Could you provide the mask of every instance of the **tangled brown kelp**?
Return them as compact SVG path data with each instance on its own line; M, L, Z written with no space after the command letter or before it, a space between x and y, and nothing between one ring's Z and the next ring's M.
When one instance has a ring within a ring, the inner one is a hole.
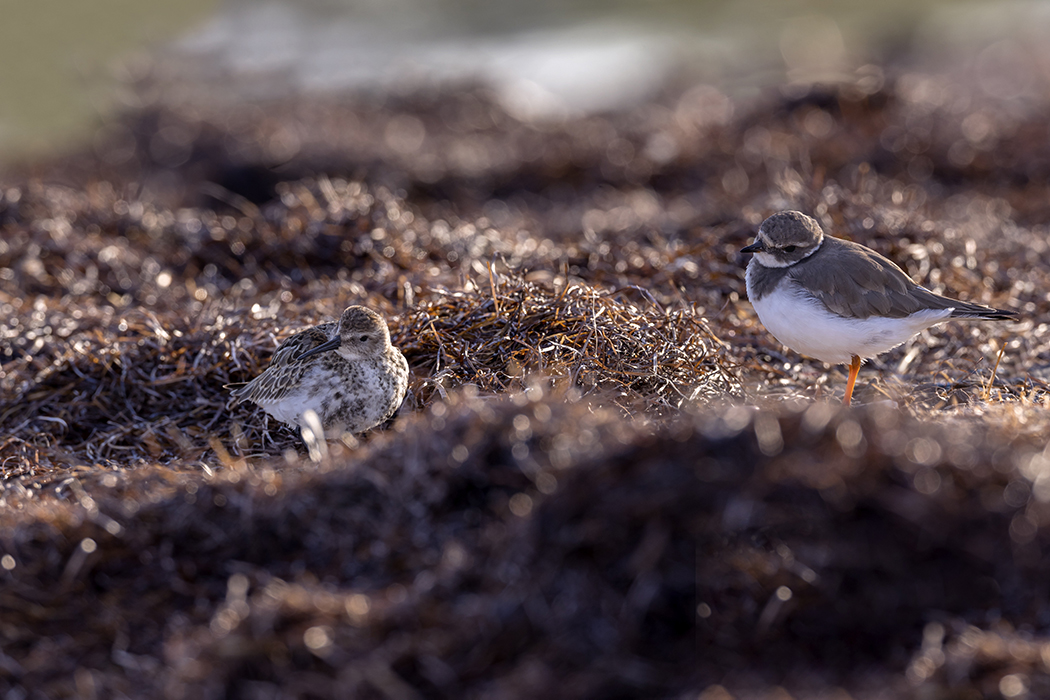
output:
M351 456L307 469L241 464L208 479L155 466L118 474L95 473L60 491L66 500L6 496L0 522L5 528L1 605L6 665L0 688L33 687L58 696L81 694L216 698L241 694L286 697L500 697L682 696L721 682L738 697L760 697L763 684L789 683L795 696L816 698L831 685L857 698L877 698L873 684L906 699L1005 680L1037 689L1050 682L1039 653L1050 643L1032 629L1016 631L1039 608L1048 565L1039 553L1047 544L1045 485L1032 490L1050 462L1032 438L1004 438L982 426L922 424L884 404L851 411L821 403L761 414L739 406L720 416L704 413L657 427L625 423L617 412L564 401L541 388L517 401L458 392L404 419Z
M63 340L48 335L50 363L27 377L35 361L26 357L21 373L12 362L8 385L12 397L0 419L7 436L0 446L6 477L61 478L64 469L160 462L174 466L219 465L226 454L277 454L294 446L294 436L270 424L263 413L246 406L231 407L226 385L249 379L263 369L275 344L302 325L296 304L218 313L216 304L203 309L197 321L188 323L176 314L135 310L77 323L67 307L50 309L41 318L41 331L62 324ZM540 376L583 395L597 391L629 412L655 414L742 391L729 366L724 346L690 310L665 311L645 301L646 309L616 295L576 284L554 291L518 278L493 275L489 289L434 294L434 299L390 321L393 340L406 354L416 378L413 383L414 406L426 405L437 392L469 382L488 394L526 389L525 376Z
M521 386L523 376L536 374L567 389L598 390L626 410L636 411L675 410L690 401L740 395L742 389L726 363L725 347L692 310L664 311L649 299L644 309L621 298L628 293L646 295L641 289L607 293L562 280L561 289L550 289L532 283L495 276L466 292L440 292L401 321L394 337L408 358L417 358L424 377L424 390L470 382L486 391L502 393Z
M477 89L325 104L297 100L258 112L164 107L128 116L114 129L134 136L121 166L107 146L6 181L0 206L0 450L5 478L0 505L0 692L16 695L186 697L779 697L1045 696L1045 628L1050 338L1045 196L1025 178L1043 172L1045 105L1020 123L1006 107L955 95L950 104L980 104L981 141L966 115L929 102L966 84L921 91L915 75L864 83L776 96L748 106L707 85L668 93L635 110L538 126L514 120ZM826 402L827 369L780 351L743 300L741 248L771 209L804 208L843 235L876 248L932 289L1021 311L1016 327L946 325L885 356L861 377L861 406L847 411ZM286 333L336 316L349 303L366 303L385 314L414 371L411 401L391 425L355 445L334 443L328 461L306 463L293 435L248 406L229 406L224 386L256 375ZM423 140L409 155L384 138L388 124L413 124ZM162 141L184 125L189 161L166 161ZM277 158L273 147L290 128L302 135L300 152ZM709 403L744 387L758 407Z

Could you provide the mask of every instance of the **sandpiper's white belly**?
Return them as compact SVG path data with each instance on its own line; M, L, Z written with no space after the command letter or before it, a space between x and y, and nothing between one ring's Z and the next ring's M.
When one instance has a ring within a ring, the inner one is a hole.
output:
M308 410L313 410L319 417L324 415L323 406L325 396L319 393L296 392L277 401L260 404L265 411L277 420L290 425L303 425L302 416Z
M866 319L846 318L833 313L817 299L786 277L774 291L757 300L751 302L763 325L781 343L799 353L829 363L850 363L853 354L865 360L899 345L926 328L947 319L954 309L923 310L902 318L870 317ZM749 283L748 292L752 297Z
M338 366L347 371L344 376L319 362L313 363L300 379L298 383L279 399L260 400L258 404L268 413L281 422L302 427L304 423L302 416L308 410L314 411L319 417L326 430L341 432L345 429L355 432L374 426L389 413L394 396L387 396L384 391L384 381L374 363L362 361L351 364L345 363Z

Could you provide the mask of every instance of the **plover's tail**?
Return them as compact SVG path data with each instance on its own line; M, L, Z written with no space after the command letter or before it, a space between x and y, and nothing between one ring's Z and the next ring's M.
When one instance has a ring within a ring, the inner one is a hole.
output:
M1017 317L1017 312L1006 310L997 309L978 304L953 300L953 309L950 318L971 319L996 320L1009 320Z

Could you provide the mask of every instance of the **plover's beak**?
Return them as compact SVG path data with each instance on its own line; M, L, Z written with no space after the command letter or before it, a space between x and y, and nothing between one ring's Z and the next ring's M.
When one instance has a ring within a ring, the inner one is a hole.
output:
M740 252L745 253L751 253L764 252L765 248L761 241L756 239L756 241L746 247L742 248Z
M341 337L337 335L336 337L306 352L299 356L298 361L301 361L313 356L339 348L341 345Z

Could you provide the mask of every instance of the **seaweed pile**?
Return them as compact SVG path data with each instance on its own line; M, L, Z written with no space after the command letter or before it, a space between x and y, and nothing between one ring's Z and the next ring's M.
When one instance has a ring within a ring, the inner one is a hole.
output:
M512 119L482 86L454 86L423 93L271 104L263 111L220 104L152 106L103 126L93 150L12 171L0 180L0 670L0 692L27 697L785 697L1037 697L1050 693L1046 595L1050 467L1050 265L1043 191L1048 104L1025 113L973 96L982 130L920 89L924 76L867 69L851 83L744 104L709 86L681 86L634 110L540 125ZM842 372L784 353L760 326L744 300L740 250L767 213L787 207L810 211L836 233L878 248L932 289L1021 312L1016 325L944 324L883 357L861 375L858 409L834 405ZM279 342L302 326L331 319L352 302L381 310L412 371L409 398L392 423L311 462L296 435L248 405L231 405L227 386L255 377Z
M467 390L405 418L352 455L323 465L236 463L209 479L159 468L87 474L60 492L65 502L7 498L3 614L6 683L58 696L253 697L513 697L674 696L718 683L743 697L762 697L777 684L807 698L841 685L856 697L927 697L929 692L1020 683L1037 697L1050 688L1039 621L1045 614L1045 477L1050 458L1032 439L1006 439L986 429L921 423L884 404L849 412L822 402L764 414L742 407L680 420L654 434L612 410L598 411L533 390L516 399L486 400Z
M4 478L40 485L86 470L158 463L197 470L220 466L232 455L294 448L295 436L287 429L273 434L267 415L248 404L232 406L227 385L252 378L265 366L264 357L275 348L274 330L296 328L295 304L245 312L258 323L250 330L238 313L213 313L188 323L171 312L161 320L156 311L134 309L111 321L108 334L98 328L99 320L60 308L40 317L44 330L63 324L69 338L45 367L15 386L0 418L6 436L0 450ZM740 395L740 384L728 366L724 346L692 312L641 308L586 287L570 285L555 293L519 279L492 278L490 290L435 294L434 299L392 322L392 340L404 351L415 373L406 410L424 405L465 383L489 395L528 390L539 382L560 386L563 393L621 406L625 415L671 413L685 404ZM40 359L26 354L23 366ZM21 340L27 344L35 334L31 330Z

